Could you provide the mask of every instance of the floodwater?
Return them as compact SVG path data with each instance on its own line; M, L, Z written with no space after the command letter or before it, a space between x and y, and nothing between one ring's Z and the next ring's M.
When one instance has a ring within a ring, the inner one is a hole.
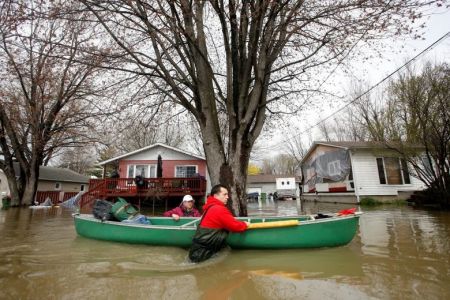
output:
M0 299L232 299L450 299L450 212L420 211L407 206L384 206L366 210L360 220L360 230L351 243L342 247L322 249L261 251L249 250L226 250L210 261L196 265L186 263L187 250L178 248L131 245L92 240L76 236L70 212L62 209L36 210L15 208L0 212ZM257 215L335 212L348 206L332 204L304 203L302 208L295 200L259 206L251 203L250 214Z

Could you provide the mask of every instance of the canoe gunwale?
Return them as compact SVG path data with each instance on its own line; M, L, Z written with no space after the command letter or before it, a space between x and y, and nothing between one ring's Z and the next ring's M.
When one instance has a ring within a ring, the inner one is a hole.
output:
M157 229L168 229L172 230L176 229L181 230L196 230L197 224L193 223L193 225L185 226L189 223L175 226L169 225L154 225L126 223L121 222L117 221L104 221L97 219L91 214L83 214L75 213L71 215L75 218L73 219L78 218L87 221L99 223L104 223L117 226L134 227L140 228ZM332 222L340 220L350 219L358 217L358 219L363 212L357 212L351 215L339 216L334 215L332 217L320 219L299 220L299 224L293 226L301 226ZM253 217L256 219L261 219L270 220L274 221L278 219L298 219L305 216L296 215L298 216L283 216L267 217L263 218L259 217ZM238 219L247 221L251 221L252 217L239 217ZM172 219L169 217L151 217L151 219ZM260 228L258 229L251 229L254 230L260 230L266 228ZM201 219L199 216L196 221Z
M89 214L73 214L74 218L78 218L86 221L98 223L102 223L110 225L128 227L144 228L153 229L166 229L175 230L173 229L182 230L194 230L198 227L195 225L182 227L182 225L175 226L165 225L158 225L150 224L152 225L142 224L126 223L118 221L104 221L97 219ZM168 219L169 217L165 218Z

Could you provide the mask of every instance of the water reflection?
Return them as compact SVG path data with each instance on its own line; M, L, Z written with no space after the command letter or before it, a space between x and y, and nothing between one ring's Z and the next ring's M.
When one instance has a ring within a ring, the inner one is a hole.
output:
M304 214L312 214L332 212L336 212L342 209L346 209L352 207L352 205L346 204L323 203L315 202L307 202L303 203L299 200L281 201L273 201L268 200L259 202L253 202L248 204L249 215L256 216L269 216L278 215L284 216Z
M92 240L76 236L70 212L62 209L41 210L15 209L0 212L0 299L82 299L86 298L113 299L266 299L368 299L372 298L381 299L443 299L450 298L450 263L449 258L450 214L415 210L408 207L383 207L369 210L361 217L359 233L348 246L324 249L265 251L245 250L226 250L214 259L203 264L195 265L186 262L187 249L131 245ZM301 213L335 212L350 206L333 204L305 203L299 206L296 201L250 204L250 213L254 215L290 215Z

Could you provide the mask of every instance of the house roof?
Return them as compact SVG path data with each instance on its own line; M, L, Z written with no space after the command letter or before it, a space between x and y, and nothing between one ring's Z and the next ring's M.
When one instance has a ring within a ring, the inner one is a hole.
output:
M39 166L39 180L55 181L60 182L89 183L89 177L80 174L72 170L65 168L61 168L46 166ZM13 163L14 173L18 176L20 169L18 161Z
M310 148L300 163L303 163L315 149L319 145L327 146L345 149L383 149L394 148L392 149L398 148L403 146L399 143L393 142L365 141L314 141ZM408 145L409 148L418 149L422 148L424 146L418 145Z
M164 147L168 149L188 155L205 161L205 157L188 152L174 147L172 147L162 143L156 143L149 146L144 147L131 152L126 153L122 155L106 160L98 163L98 165L104 165L117 160L136 154L147 150L158 146Z
M40 169L39 180L43 180L63 182L85 183L89 183L89 177L80 174L76 172L69 169L64 168L60 168L45 166L41 166Z
M296 181L301 181L301 177L293 175L279 175L265 174L261 174L259 175L248 175L247 178L247 183L275 183L277 178L288 178L295 177L296 179Z

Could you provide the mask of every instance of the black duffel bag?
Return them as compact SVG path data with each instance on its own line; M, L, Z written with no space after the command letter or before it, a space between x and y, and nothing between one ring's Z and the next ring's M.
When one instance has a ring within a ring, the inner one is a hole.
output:
M93 207L93 213L94 217L103 221L110 220L116 220L112 212L112 209L113 205L111 202L103 200L96 200Z

